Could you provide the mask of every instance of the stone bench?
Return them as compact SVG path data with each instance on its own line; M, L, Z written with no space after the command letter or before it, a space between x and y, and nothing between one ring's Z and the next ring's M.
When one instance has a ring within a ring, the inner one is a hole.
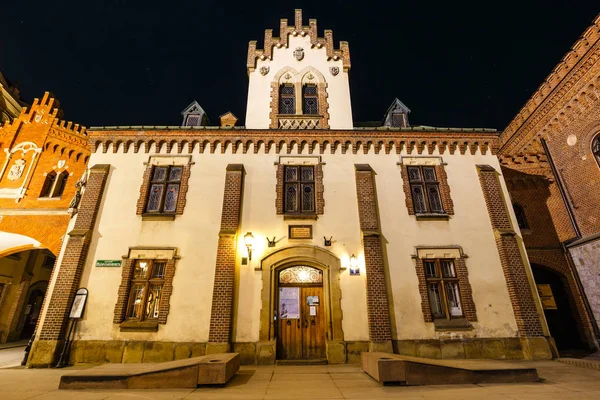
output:
M150 389L173 388L194 388L201 385L225 384L238 372L240 364L240 358L238 353L219 353L204 356L160 363L141 363L107 364L62 376L60 382L59 389Z
M535 382L540 381L535 368L494 360L437 360L386 353L372 352L362 352L361 357L363 371L382 384L393 382L408 385L463 384L478 383L502 383Z

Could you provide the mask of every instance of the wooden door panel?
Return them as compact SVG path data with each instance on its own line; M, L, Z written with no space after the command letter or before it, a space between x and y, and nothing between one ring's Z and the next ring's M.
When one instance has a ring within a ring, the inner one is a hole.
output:
M324 318L323 291L322 287L303 287L301 292L302 310L302 326L303 330L302 335L303 347L302 351L304 359L318 359L325 358L325 327ZM312 305L315 315L311 315L311 305L308 304L308 296L318 296L319 300L318 304Z
M286 360L302 359L302 327L301 318L286 318L279 310L279 316L284 318L278 318L277 328L278 326L277 335L277 354L279 359L288 359ZM301 317L301 312L299 316Z

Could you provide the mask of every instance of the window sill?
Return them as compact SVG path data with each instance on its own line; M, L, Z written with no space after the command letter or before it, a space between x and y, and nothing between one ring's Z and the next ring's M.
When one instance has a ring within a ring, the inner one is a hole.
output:
M435 319L433 322L435 327L435 331L447 331L466 330L470 330L474 329L472 325L464 318L459 318L450 320L444 319Z
M415 213L415 216L417 220L449 220L450 216L448 214L444 213Z
M41 201L53 201L60 200L63 198L61 197L38 197L38 200Z
M120 332L158 332L158 321L145 321L129 320L120 324Z
M171 221L175 220L175 218L176 214L163 214L146 213L142 214L142 221Z
M318 215L316 214L283 214L284 221L285 220L316 220L318 219Z

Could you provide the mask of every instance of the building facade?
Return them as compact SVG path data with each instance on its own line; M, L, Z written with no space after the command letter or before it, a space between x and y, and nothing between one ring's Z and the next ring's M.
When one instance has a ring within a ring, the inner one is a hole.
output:
M544 302L544 307L550 330L560 350L579 348L597 349L600 336L598 325L600 318L600 220L597 213L600 207L600 17L599 15L550 74L501 135L501 145L499 156L537 284Z
M186 111L181 127L96 127L86 131L91 151L89 174L79 209L62 248L29 362L33 366L53 365L65 339L75 290L84 286L89 292L86 309L74 328L70 362L155 362L225 351L239 352L244 363L272 364L278 360L312 360L333 363L358 362L361 351L377 350L437 358L552 358L552 343L498 159L499 133L491 129L432 128L408 125L409 108L395 99L379 129L353 127L348 80L350 65L349 45L344 41L335 49L331 30L318 37L316 19L303 26L301 11L297 9L293 26L281 20L279 37L266 30L264 50L251 41L248 52L249 96L245 127L236 127L232 113L224 114L220 126L193 126Z
M6 120L0 130L0 155L2 159L0 170L0 343L31 337L36 327L43 300L61 244L71 217L70 210L77 206L74 200L79 194L75 184L84 174L90 153L83 128L59 119L58 102L46 93L41 100L36 99L31 107L21 109L20 114L11 120Z

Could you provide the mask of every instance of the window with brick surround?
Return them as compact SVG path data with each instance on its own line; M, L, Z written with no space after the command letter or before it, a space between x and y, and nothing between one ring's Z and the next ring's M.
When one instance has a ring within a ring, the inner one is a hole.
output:
M167 260L135 260L128 303L126 318L129 320L136 320L140 321L149 320L158 320L160 312L160 303L162 296L163 288L165 281L165 276Z
M146 204L145 212L150 213L163 213L167 214L176 212L183 170L183 166L154 166L152 172L150 184L150 188Z
M279 114L296 114L295 104L295 88L293 84L286 83L280 86L279 97Z
M600 167L600 134L598 134L594 139L593 141L592 148L593 153Z
M444 213L444 209L442 203L439 184L436 174L436 169L432 166L408 166L407 169L412 199L415 213Z
M450 259L425 259L423 262L431 311L433 318L451 319L463 317L462 305L459 287L459 280L455 270L454 261Z
M316 210L315 207L315 171L314 166L284 166L284 207L285 213L305 213L314 214Z

